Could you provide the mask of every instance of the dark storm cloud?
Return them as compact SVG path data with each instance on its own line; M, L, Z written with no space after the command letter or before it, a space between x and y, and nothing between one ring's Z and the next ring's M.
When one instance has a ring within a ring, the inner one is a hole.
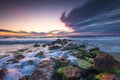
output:
M3 29L0 29L0 32L5 32L16 33L29 33L25 31L17 31L19 32L15 31Z
M4 29L0 29L0 32L15 32L13 31Z
M61 16L61 20L68 26L72 27L75 31L76 32L84 32L99 33L103 34L103 33L107 34L109 33L116 34L120 34L120 0L89 0L89 1L84 4L84 5L74 9L72 11L66 15L65 11Z

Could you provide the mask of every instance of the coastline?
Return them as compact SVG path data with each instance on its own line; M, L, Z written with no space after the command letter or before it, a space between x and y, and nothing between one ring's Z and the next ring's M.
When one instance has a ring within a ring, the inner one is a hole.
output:
M97 59L96 57L102 54L103 58L104 56L106 60L107 59L106 55L111 57L107 60L109 61L110 60L117 62L115 65L115 68L118 63L119 63L118 59L116 60L115 58L108 54L101 51L100 50L98 47L92 47L88 49L86 49L86 45L82 43L83 44L77 44L74 41L65 39L58 39L49 43L38 44L38 43L30 45L31 46L27 48L23 48L16 51L10 52L7 54L0 55L1 56L0 61L0 74L4 74L1 78L1 80L3 79L6 80L12 79L13 80L37 80L41 79L46 78L46 80L52 80L50 79L56 80L55 78L59 78L57 80L64 80L62 77L64 76L61 74L66 74L64 77L65 78L69 78L65 80L73 80L84 79L97 80L96 76L101 76L99 75L107 71L105 71L101 70L100 72L96 69L94 69L96 62L93 60ZM111 70L108 70L108 74L103 74L108 76L106 77L109 77L109 75L119 75L120 73L118 72L113 72L114 68L111 67ZM68 75L66 73L74 74L78 74L78 78L74 75ZM97 65L96 65L97 67L105 69L104 68L108 66L106 65L105 67L101 67ZM94 72L86 73L86 71L89 72L89 70L95 71ZM85 73L83 73L87 76L84 76L82 72L80 71L84 71L85 69ZM102 64L99 61L100 65L101 65L107 64L103 62ZM62 72L62 70L66 70L67 68L67 72ZM41 72L45 73L41 75L40 73ZM40 75L42 76L40 77L38 77ZM112 78L116 78L115 76ZM47 74L48 72L49 74L49 75ZM55 68L56 65L56 70ZM43 70L46 69L45 71ZM98 79L101 80L103 79ZM110 61L109 63L111 63ZM94 67L93 65L94 63ZM47 73L46 71L47 69ZM101 61L101 58L100 59Z

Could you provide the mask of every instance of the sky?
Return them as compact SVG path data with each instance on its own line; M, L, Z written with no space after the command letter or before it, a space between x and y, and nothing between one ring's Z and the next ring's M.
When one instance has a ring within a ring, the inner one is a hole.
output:
M18 35L16 36L25 35L29 36L27 35L50 36L54 36L77 35L119 35L120 33L120 0L0 0L0 36L11 35Z

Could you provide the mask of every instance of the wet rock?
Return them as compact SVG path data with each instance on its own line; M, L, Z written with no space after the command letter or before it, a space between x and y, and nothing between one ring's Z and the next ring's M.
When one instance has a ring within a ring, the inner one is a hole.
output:
M90 47L89 52L96 51L100 52L100 49L97 47L93 47L95 48L91 48Z
M18 52L23 52L29 49L27 48L23 49L19 49Z
M20 60L14 59L10 60L14 63L18 63L19 61Z
M120 80L120 75L113 74L109 73L100 73L99 75L95 76L96 79L101 80Z
M41 51L34 57L45 57L44 53Z
M24 58L26 57L20 54L15 54L14 56L14 60L15 59L19 60Z
M62 50L66 50L77 49L79 47L74 43L70 42L66 44L60 49Z
M91 58L95 58L99 53L98 51L91 51L93 52L89 52L86 56Z
M58 39L50 43L53 45L57 43L60 44L64 45L64 44L68 43L68 40L66 39Z
M29 80L30 76L23 76L23 77L18 80Z
M84 44L80 44L80 46L78 47L85 49L86 47L86 45Z
M42 47L46 47L48 45L46 44L42 44Z
M3 68L5 69L0 70L0 80L4 80L5 73L7 72L7 69Z
M98 54L94 60L94 67L99 68L97 69L101 69L105 71L111 71L115 73L120 74L120 62L117 60L112 56L108 54L104 53L99 53L101 54Z
M25 58L27 59L22 59L21 62L21 67L27 66L30 65L36 65L36 59L34 58Z
M8 55L0 55L0 59L6 57L10 55Z
M78 66L83 69L88 69L92 67L92 64L91 63L87 61L82 59L78 59Z
M86 56L87 52L85 49L81 48L80 48L76 50L73 50L71 55L75 56L74 57L82 59Z
M70 65L70 60L69 60L66 58L62 56L62 57L57 58L55 61L56 61L56 65L59 67L62 66L66 66Z
M17 51L13 54L23 54L24 52Z
M49 50L52 50L61 48L61 47L57 45L53 45L49 47Z
M34 47L40 47L40 45L38 44L34 44L33 48Z
M57 71L57 72L62 78L62 80L79 80L81 76L81 72L80 74L81 71L76 67L61 67L63 68L59 68Z
M43 61L39 63L35 71L32 75L29 80L51 80L51 79L53 75L55 70L54 67L54 62L51 60L43 60Z

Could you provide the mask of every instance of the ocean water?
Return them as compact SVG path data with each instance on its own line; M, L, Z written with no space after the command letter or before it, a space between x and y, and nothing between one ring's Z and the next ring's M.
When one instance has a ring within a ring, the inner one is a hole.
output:
M115 55L120 56L120 36L100 36L96 37L0 37L0 52L5 52L6 50L10 51L9 50L19 49L27 47L28 47L28 49L31 44L40 43L48 43L57 39L69 39L74 41L79 44L83 44L82 43L86 44L87 48L94 47L98 47L102 50L101 51L109 53Z

